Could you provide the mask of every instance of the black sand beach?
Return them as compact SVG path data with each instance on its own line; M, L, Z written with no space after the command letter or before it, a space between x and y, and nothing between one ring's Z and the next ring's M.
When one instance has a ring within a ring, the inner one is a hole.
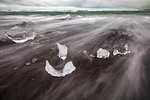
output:
M114 15L116 14L111 15L106 15L14 15L0 16L0 100L150 100L150 52L150 16L146 15ZM72 61L76 69L76 70L64 77L55 77L49 74L45 71L46 59L57 70L61 70L68 61ZM37 34L34 40L30 40L23 43L16 43L5 36L6 33L13 37L17 37L32 33L32 32L36 32ZM68 47L68 52L67 59L63 60L58 57L58 49L56 43L57 42L64 44ZM99 48L104 48L110 52L110 56L107 58L97 58L96 53ZM124 45L127 45L130 53L122 55L121 54L113 55L113 51L117 48L121 52L125 51Z

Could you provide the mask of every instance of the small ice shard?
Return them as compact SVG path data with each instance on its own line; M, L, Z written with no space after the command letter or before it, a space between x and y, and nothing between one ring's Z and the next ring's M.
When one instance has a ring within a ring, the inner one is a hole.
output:
M70 20L71 19L71 15L69 14L67 15L62 17L61 20L64 20L69 19Z
M116 49L114 49L113 54L114 56L120 54L122 53L120 52Z
M76 68L70 60L68 63L65 64L65 65L63 69L63 70L58 71L53 68L49 63L47 59L46 61L46 65L45 70L51 75L57 77L63 77L67 75L72 73Z
M70 60L69 62L65 64L63 71L62 75L63 73L63 76L65 76L72 73L76 68Z
M129 51L120 52L116 49L114 49L113 54L114 56L119 54L120 55L125 55L131 52Z
M5 34L7 38L8 38L14 42L17 43L23 43L29 40L33 40L36 36L37 34L38 33L34 32L29 36L27 36L23 35L22 38L13 38L11 35Z
M127 44L124 46L126 51L127 49L128 51L128 45Z
M67 57L67 51L68 49L66 45L61 45L60 43L56 43L59 50L58 56L63 60L65 60Z
M97 58L108 58L110 54L110 52L108 50L101 48L97 51Z
M62 77L63 76L61 72L62 71L58 71L53 68L49 63L47 59L46 61L46 65L45 70L51 75L57 77Z
M125 55L129 53L131 53L131 51L125 51L123 54Z
M124 46L125 50L124 52L121 52L116 49L114 49L113 54L114 56L119 54L120 55L125 55L131 52L131 51L128 50L128 45L126 45Z

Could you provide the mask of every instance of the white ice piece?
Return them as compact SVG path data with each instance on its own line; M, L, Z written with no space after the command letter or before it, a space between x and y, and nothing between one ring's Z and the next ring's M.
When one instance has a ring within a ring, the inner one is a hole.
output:
M62 73L61 72L56 70L49 64L48 60L46 60L46 65L45 69L49 74L53 76L60 77L62 76Z
M63 70L58 71L53 68L49 63L47 59L46 61L46 65L45 70L51 75L57 77L65 77L67 75L72 73L76 68L70 60L68 63L65 64L65 65L63 69Z
M125 55L131 52L132 51L127 50L123 52L120 52L116 49L114 49L113 54L114 56L120 54L121 55Z
M126 51L128 50L128 45L127 44L124 46Z
M20 39L16 39L12 37L7 34L5 34L7 38L8 38L14 42L17 43L23 43L29 40L34 40L35 36L36 38L37 33L35 32L33 32L31 36L25 37L27 36L22 36L24 37Z
M63 20L68 19L70 20L71 19L71 15L69 14L67 15L62 17Z
M120 52L116 49L114 49L113 54L114 56L120 54L121 55L125 55L131 52L131 51L128 50L128 45L127 44L124 46L125 50L124 52Z
M67 51L68 49L66 45L61 45L60 43L56 43L59 50L58 56L63 60L65 60L67 57Z
M101 48L97 51L97 58L108 58L110 56L110 52L108 50Z
M122 53L120 52L116 49L114 49L113 54L114 56L120 54Z
M72 73L76 68L70 60L69 62L65 64L63 71L62 75L63 73L63 76L65 76Z

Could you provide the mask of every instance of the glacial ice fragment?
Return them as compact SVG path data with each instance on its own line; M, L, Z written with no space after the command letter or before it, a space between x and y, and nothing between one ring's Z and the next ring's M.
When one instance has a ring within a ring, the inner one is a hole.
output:
M36 36L36 34L38 33L34 32L29 36L22 35L24 36L21 38L14 38L11 36L7 34L5 34L7 38L8 38L14 42L17 43L23 43L29 40L33 40Z
M61 19L64 20L68 19L69 21L71 19L71 15L69 14L67 15L62 17Z
M120 54L122 53L120 52L116 49L114 49L113 54L114 56Z
M62 76L62 73L61 72L56 70L49 64L48 60L46 60L46 65L45 69L49 74L53 76L60 77Z
M97 51L97 58L108 58L110 56L110 52L108 50L101 48Z
M132 51L128 50L128 45L126 45L124 46L125 50L124 52L121 52L116 49L114 49L113 54L114 56L119 54L120 55L125 55L131 52Z
M67 57L67 51L68 49L66 45L61 45L60 43L56 43L59 50L58 56L63 60L65 60Z
M69 62L65 64L63 71L62 75L63 73L63 76L65 76L68 74L71 74L76 68L70 60Z
M63 77L67 75L72 73L76 68L70 60L68 63L65 64L65 65L63 69L63 70L58 71L53 68L49 63L47 59L46 61L46 65L45 70L51 75L57 77Z
M125 55L131 52L132 51L127 51L129 50L122 52L120 52L116 49L114 49L113 54L114 56L120 54L121 55Z

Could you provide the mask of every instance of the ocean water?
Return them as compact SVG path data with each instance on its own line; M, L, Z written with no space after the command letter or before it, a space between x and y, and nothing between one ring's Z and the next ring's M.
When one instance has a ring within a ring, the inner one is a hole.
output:
M58 13L52 14L44 12L24 12L1 12L0 17L0 99L3 100L150 100L150 81L149 77L150 63L150 17L148 13L128 14L123 13L119 14L112 13L106 14L90 14L92 13L86 14L71 14L67 13L63 14ZM57 47L57 43L67 46L67 55L65 55L66 60L59 57L59 52L64 51ZM105 57L97 57L97 53L99 49L107 51L105 54L99 54L100 56L109 53L109 56ZM69 73L62 75L65 77L56 77L55 71L60 76L64 70ZM53 71L44 70L49 66L45 62L49 62ZM75 69L71 70L70 64ZM33 33L36 33L33 38ZM16 40L22 42L15 42ZM65 67L67 63L67 68ZM54 74L53 76L50 72Z
M121 11L92 11L82 10L79 10L75 11L0 11L0 15L1 13L2 15L5 14L9 15L7 14L14 14L12 15L17 14L18 15L22 14L26 15L35 14L44 14L57 15L60 14L58 15L63 14L87 14L91 15L102 14L149 14L150 12L150 10L135 10L131 11L133 10L129 11L131 10L127 11L129 10Z

